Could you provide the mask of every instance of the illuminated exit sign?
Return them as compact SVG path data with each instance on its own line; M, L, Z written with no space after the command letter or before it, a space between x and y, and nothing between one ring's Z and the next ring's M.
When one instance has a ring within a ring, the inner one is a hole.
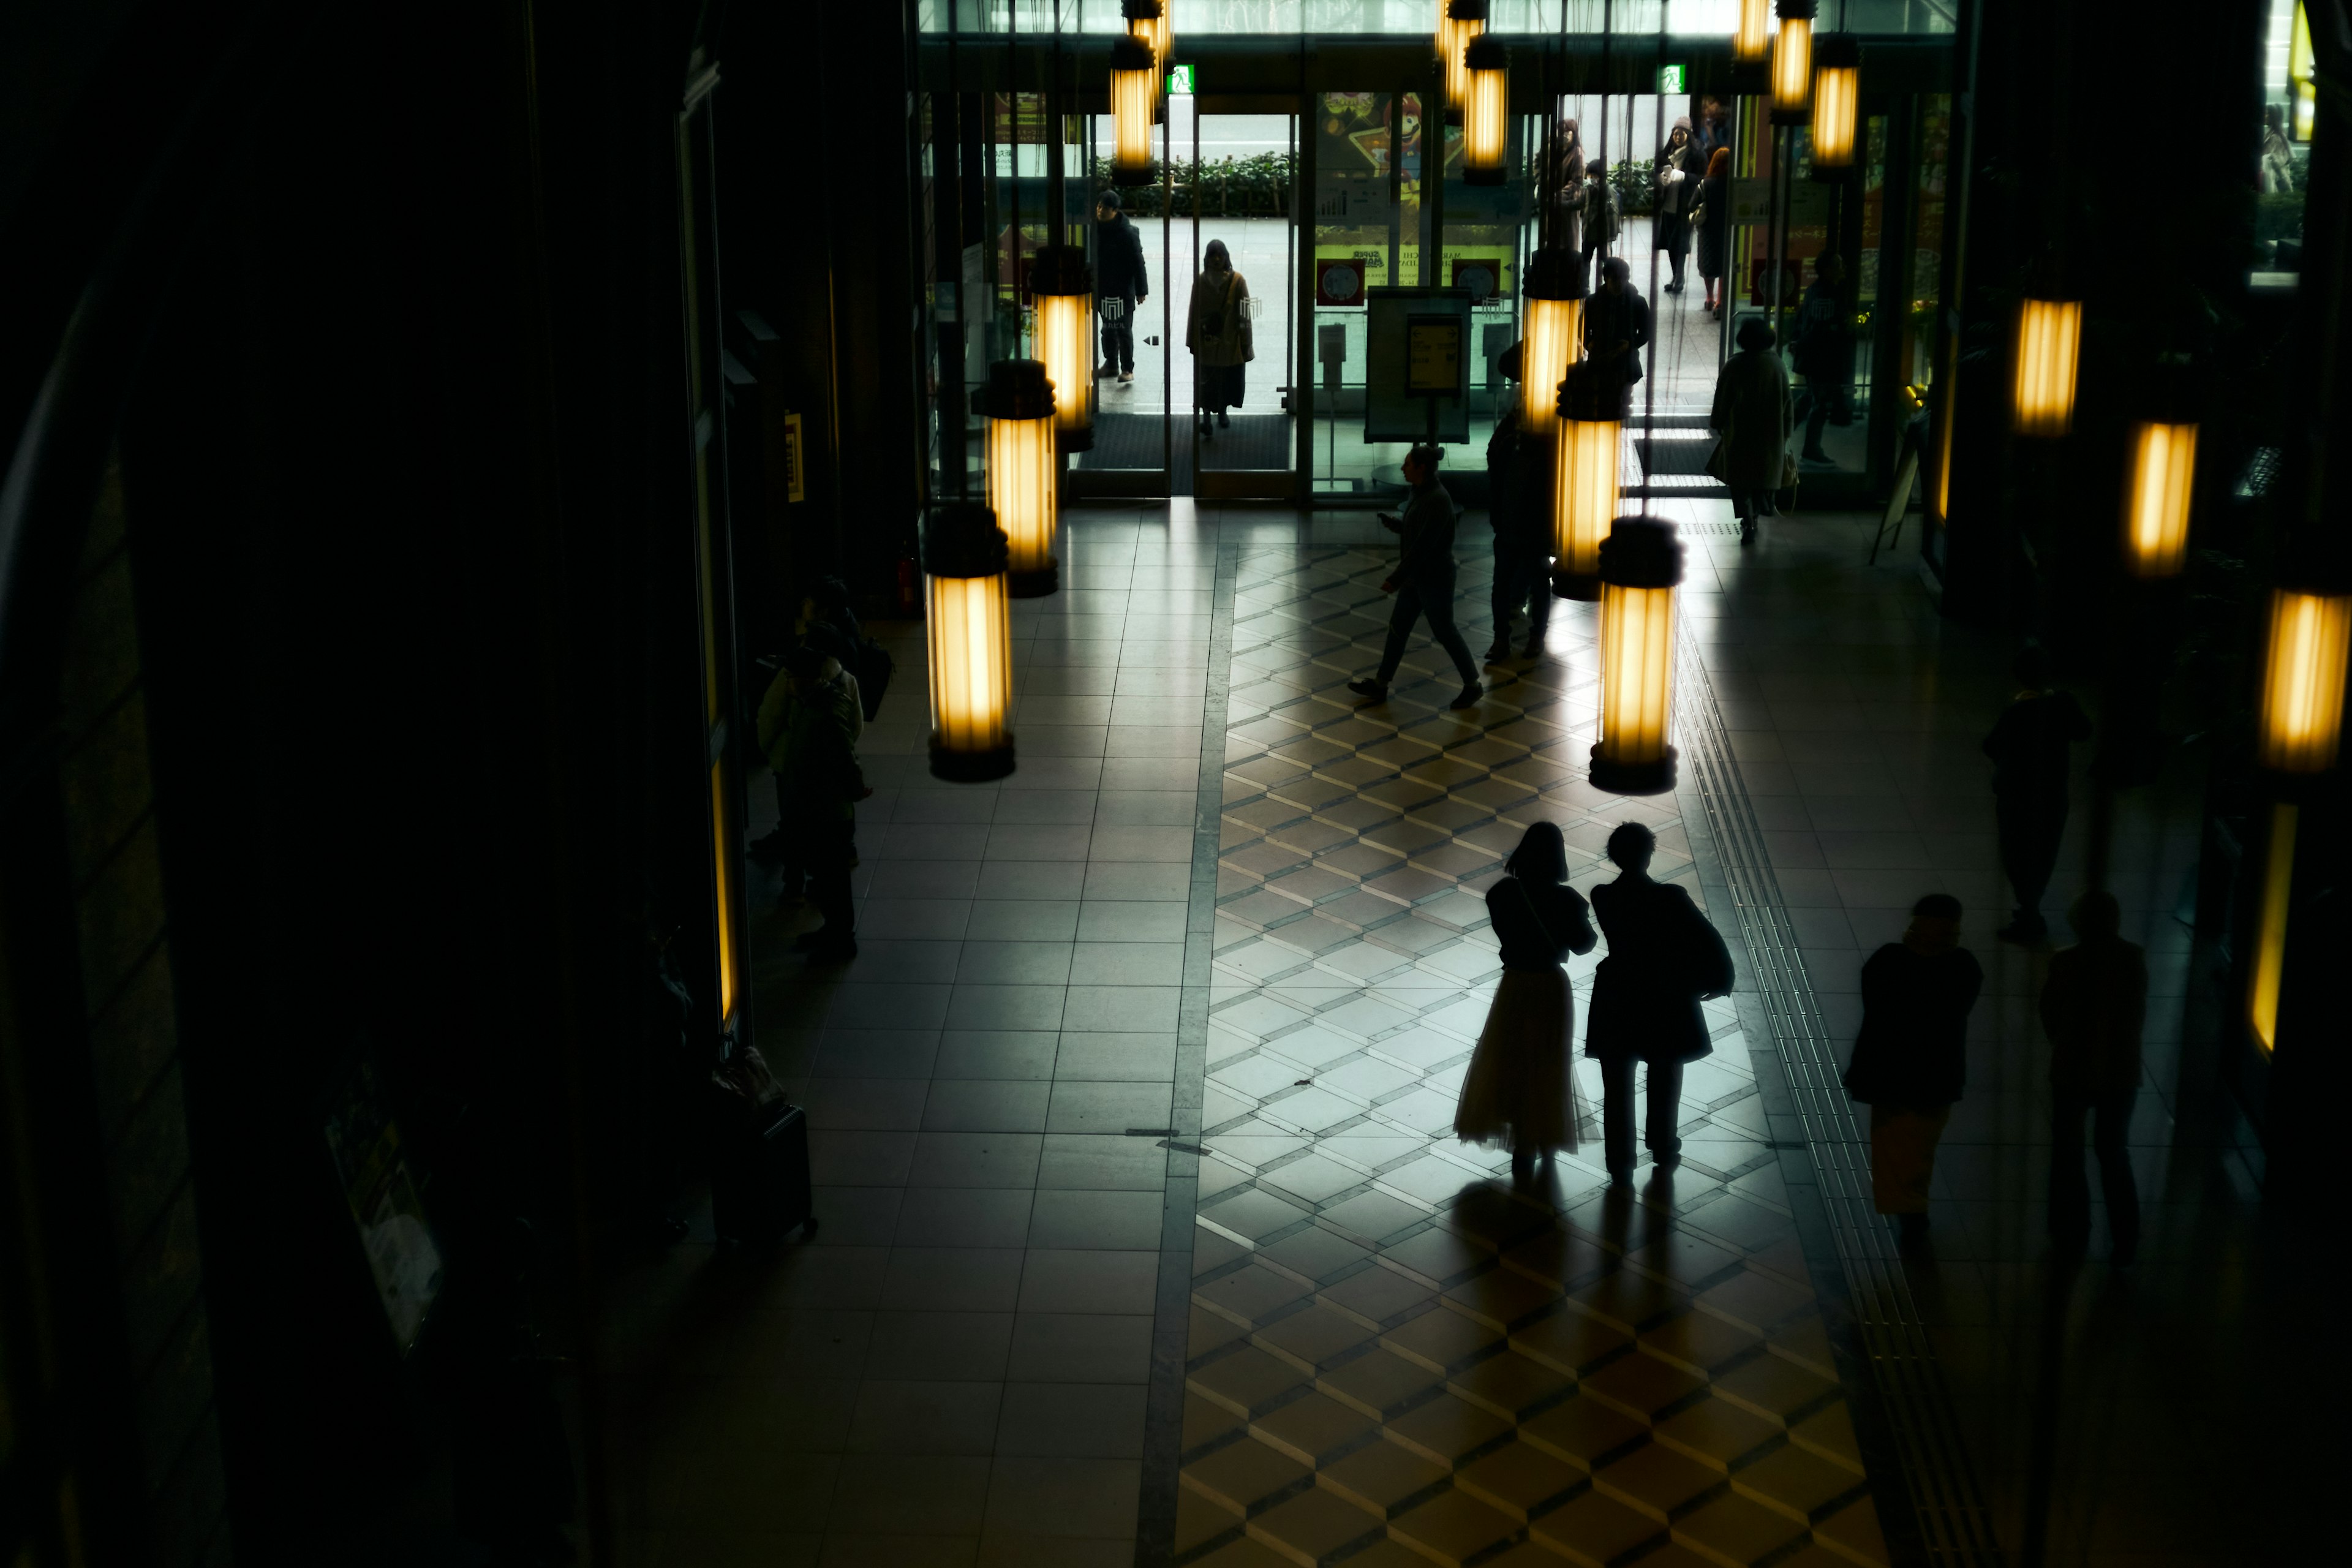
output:
M1662 94L1680 94L1686 91L1685 78L1686 68L1679 63L1661 66L1658 74L1657 91Z
M1191 96L1194 94L1194 66L1191 64L1179 64L1171 67L1168 76L1168 90L1171 96Z

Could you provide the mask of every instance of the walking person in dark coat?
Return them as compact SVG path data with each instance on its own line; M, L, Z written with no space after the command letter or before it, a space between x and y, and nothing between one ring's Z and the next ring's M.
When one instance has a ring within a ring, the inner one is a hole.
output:
M1578 247L1584 264L1584 276L1593 277L1592 265L1596 253L1605 256L1619 237L1622 228L1620 205L1615 190L1609 184L1600 163L1588 164Z
M1690 213L1698 204L1705 166L1697 142L1694 142L1690 120L1678 116L1654 164L1654 246L1669 254L1672 280L1663 287L1665 293L1679 294L1683 291L1685 259L1690 247Z
M1591 902L1610 951L1597 969L1589 1014L1586 1055L1602 1064L1605 1160L1613 1183L1629 1183L1634 1166L1633 1105L1635 1063L1646 1062L1648 1073L1644 1143L1660 1167L1679 1163L1679 1100L1684 1064L1710 1054L1712 1047L1700 1002L1728 994L1734 980L1731 962L1721 938L1681 886L1654 882L1646 873L1654 851L1654 835L1639 823L1624 823L1610 834L1606 854L1621 869L1616 880L1592 888Z
M1706 288L1706 304L1713 319L1720 321L1725 303L1723 279L1728 268L1731 250L1730 149L1727 146L1716 146L1709 155L1704 178L1695 236L1698 267Z
M1573 996L1562 965L1569 955L1587 953L1597 943L1585 900L1568 885L1563 837L1556 825L1540 821L1528 827L1486 900L1491 924L1499 944L1504 973L1461 1089L1454 1125L1458 1139L1511 1150L1515 1184L1528 1184L1538 1156L1548 1160L1560 1149L1575 1152L1580 1115L1570 1063Z
M1729 488L1743 545L1754 542L1759 517L1775 512L1774 498L1785 480L1786 444L1791 426L1791 406L1786 370L1772 348L1773 331L1761 319L1752 317L1742 322L1738 332L1738 350L1720 371L1707 425L1720 438L1707 470Z
M1951 1110L1966 1085L1966 1021L1983 985L1983 973L1976 958L1958 944L1962 905L1949 895L1931 894L1917 900L1902 942L1883 945L1862 967L1864 1018L1843 1083L1854 1101L1870 1105L1872 1176L1875 1212L1897 1216L1903 1240L1913 1243L1925 1236L1934 1158Z
M824 923L795 939L794 946L819 962L844 962L856 955L851 877L855 865L856 802L873 792L865 784L855 749L858 716L855 697L838 683L836 664L815 648L802 646L786 655L784 668L792 682L778 752L784 822L799 834L793 860L807 869L811 899Z
M1120 193L1115 187L1099 193L1097 207L1097 289L1103 362L1099 374L1116 377L1121 384L1133 381L1134 352L1133 321L1138 309L1150 291L1141 237L1122 211Z
M1245 279L1234 268L1227 247L1222 240L1210 240L1203 249L1204 266L1195 283L1189 310L1186 345L1194 356L1194 399L1201 435L1210 434L1212 413L1217 427L1230 426L1229 409L1241 407L1245 396L1245 365L1255 358L1249 290Z
M1647 303L1630 283L1630 267L1622 258L1610 257L1601 265L1601 287L1587 300L1583 316L1586 358L1591 369L1579 368L1581 373L1593 378L1601 405L1615 408L1621 419L1630 409L1632 388L1643 377L1641 353L1651 342L1651 314Z
M1401 558L1396 571L1381 584L1381 591L1396 595L1381 661L1375 677L1349 682L1349 689L1374 703L1385 700L1415 622L1426 616L1433 638L1450 655L1465 684L1461 692L1448 706L1457 710L1473 707L1482 695L1479 670L1453 619L1455 572L1453 545L1459 510L1436 478L1441 448L1417 445L1406 456L1402 471L1412 491L1401 518L1381 517L1382 525L1401 536Z
M1532 659L1542 655L1551 597L1547 581L1550 521L1544 511L1548 490L1543 465L1549 455L1526 431L1526 388L1519 387L1496 426L1487 447L1490 495L1489 513L1494 535L1494 571L1492 598L1493 640L1485 656L1486 664L1497 664L1511 658L1510 636L1514 618L1525 607L1529 631L1522 657ZM1516 383L1520 379L1523 344L1514 344L1498 361L1503 374Z
M1824 426L1833 418L1843 424L1850 421L1845 411L1853 380L1853 342L1843 295L1843 266L1837 254L1826 251L1815 258L1816 279L1805 290L1797 313L1791 347L1794 367L1804 379L1804 387L1797 398L1792 417L1805 423L1805 439L1800 455L1804 460L1825 463L1833 461L1821 446Z
M2054 869L2067 815L2071 745L2091 737L2092 724L2070 693L2050 689L2047 658L2040 647L2029 645L2018 654L2012 671L2021 687L1981 746L1994 763L1993 785L2000 855L2019 905L2012 921L1995 934L2002 941L2029 944L2042 941L2047 930L2039 905Z
M2068 915L2079 942L2053 953L2040 1003L2040 1016L2052 1043L2052 1158L2048 1210L2052 1241L2063 1251L2079 1252L2087 1246L2091 1215L2083 1160L2083 1138L2085 1117L2093 1119L2093 1139L2116 1265L2135 1261L2139 1236L2139 1207L2126 1140L2141 1074L2141 1047L2148 981L2144 950L2119 938L2120 909L2112 894L2090 891L2076 900Z

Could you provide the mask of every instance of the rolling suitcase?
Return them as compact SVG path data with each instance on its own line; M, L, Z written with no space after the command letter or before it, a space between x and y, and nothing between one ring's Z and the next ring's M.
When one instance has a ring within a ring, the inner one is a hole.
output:
M737 1132L715 1166L713 1184L713 1219L720 1241L747 1247L776 1244L799 1227L814 1234L817 1223L812 1213L812 1187L806 1121L802 1108L778 1101L759 1111L751 1125Z

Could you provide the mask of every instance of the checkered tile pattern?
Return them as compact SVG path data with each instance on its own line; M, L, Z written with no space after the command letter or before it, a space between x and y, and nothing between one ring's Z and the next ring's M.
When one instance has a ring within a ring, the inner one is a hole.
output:
M1177 1546L1180 1563L1613 1563L1622 1560L1881 1563L1886 1559L1835 1368L1782 1193L1741 1030L1729 1001L1706 1005L1717 1051L1685 1075L1683 1165L1611 1190L1600 1160L1598 1071L1580 1060L1582 1140L1529 1194L1509 1189L1507 1155L1455 1142L1454 1100L1499 971L1481 896L1529 823L1561 826L1580 890L1612 874L1601 858L1610 827L1634 818L1658 833L1656 873L1700 891L1674 797L1633 802L1592 789L1584 775L1598 706L1592 606L1556 604L1547 659L1488 671L1499 683L1475 710L1447 711L1455 679L1441 650L1418 639L1386 704L1360 708L1344 683L1375 668L1390 601L1377 590L1391 559L1346 545L1245 547L1235 603ZM1475 649L1487 626L1484 566L1464 563L1459 616ZM1580 1026L1599 952L1570 963Z

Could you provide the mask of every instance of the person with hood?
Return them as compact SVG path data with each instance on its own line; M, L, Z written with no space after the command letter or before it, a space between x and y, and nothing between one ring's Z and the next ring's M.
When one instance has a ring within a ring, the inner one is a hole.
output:
M1731 255L1730 151L1727 146L1717 146L1708 156L1695 227L1697 263L1706 289L1706 304L1712 319L1720 321L1725 304L1723 280Z
M2087 1246L2091 1215L2082 1153L2084 1122L2093 1120L2093 1144L2107 1212L2115 1264L2132 1263L2139 1240L2139 1206L2126 1140L2141 1075L2141 1048L2148 982L2144 950L2119 936L2120 910L2113 894L2095 890L2076 899L2068 915L2079 942L2053 954L2038 1009L2052 1047L2052 1150L2048 1219L2053 1242L2063 1250L2078 1253Z
M1685 259L1690 247L1690 213L1698 205L1705 165L1693 134L1688 116L1677 117L1654 163L1654 247L1669 255L1672 277L1663 291L1672 294L1683 293Z
M1548 188L1554 193L1556 224L1550 243L1560 249L1577 253L1583 252L1583 222L1591 193L1587 179L1587 163L1577 119L1561 118L1547 153L1549 164L1547 173Z
M1137 310L1150 291L1141 236L1123 212L1121 195L1115 187L1102 191L1097 197L1096 262L1097 304L1103 361L1099 374L1106 377L1116 375L1118 384L1132 384L1134 361L1133 321Z
M1586 1055L1602 1064L1605 1162L1613 1184L1630 1183L1634 1165L1633 1106L1635 1065L1646 1062L1648 1078L1643 1142L1661 1168L1679 1163L1679 1098L1685 1064L1712 1053L1711 1037L1699 1004L1728 994L1734 981L1733 965L1721 937L1681 886L1654 881L1647 874L1656 842L1649 827L1629 821L1617 826L1607 838L1607 856L1621 870L1616 880L1593 887L1590 900L1609 951L1596 971L1588 1019Z
M1803 460L1828 464L1832 460L1820 446L1824 426L1834 416L1841 425L1851 421L1846 410L1853 379L1853 341L1843 294L1843 265L1837 253L1825 251L1815 258L1815 280L1806 288L1796 316L1791 358L1805 384L1791 416L1805 423L1805 436L1801 456Z
M1549 523L1544 504L1548 490L1542 466L1549 455L1526 431L1526 389L1516 387L1491 436L1487 449L1494 565L1491 604L1493 640L1485 656L1486 664L1497 664L1511 658L1510 634L1515 618L1523 607L1528 614L1528 632L1522 657L1532 659L1542 655L1551 597L1548 581ZM1516 384L1521 377L1523 343L1515 343L1497 362L1502 374Z
M1999 853L2019 906L2011 922L1995 933L2000 941L2027 944L2040 943L2046 931L2039 904L2053 872L2068 813L2071 745L2091 737L2092 724L2070 693L2051 688L2047 655L2037 646L2028 645L2018 655L2012 669L2020 687L1981 746L1993 763Z
M1871 1163L1874 1210L1897 1217L1902 1241L1914 1244L1926 1235L1933 1162L1952 1106L1965 1089L1967 1019L1983 986L1983 972L1976 958L1958 944L1962 905L1948 894L1931 894L1917 900L1901 942L1882 945L1864 965L1861 977L1864 1017L1843 1083L1854 1101L1870 1106Z
M1586 362L1576 372L1588 379L1591 396L1600 406L1615 408L1620 418L1630 409L1631 389L1643 376L1641 352L1651 341L1651 312L1645 300L1630 286L1630 265L1621 257L1608 257L1601 266L1601 286L1587 299L1583 315Z
M1425 616L1433 639L1447 652L1465 683L1462 691L1448 706L1457 710L1474 707L1483 693L1478 669L1453 618L1455 575L1453 544L1459 510L1436 477L1443 448L1426 445L1412 447L1402 467L1412 494L1401 517L1381 516L1382 525L1401 536L1401 558L1397 570L1379 586L1395 598L1381 664L1375 677L1349 681L1349 689L1370 703L1384 702L1415 624Z
M1758 518L1774 511L1773 498L1785 482L1786 444L1792 426L1790 395L1786 369L1773 348L1773 331L1759 317L1742 321L1738 335L1738 349L1719 373L1707 426L1718 437L1718 447L1708 461L1708 470L1729 489L1744 546L1756 540Z
M1186 345L1194 356L1194 400L1202 436L1210 433L1212 413L1219 427L1229 426L1228 409L1239 407L1244 402L1245 366L1254 357L1248 285L1234 268L1223 241L1212 239L1204 248L1204 267L1195 281L1187 322Z
M1588 953L1597 942L1585 900L1568 886L1563 835L1555 824L1539 821L1528 829L1486 898L1491 926L1498 942L1504 972L1460 1091L1454 1127L1457 1139L1510 1150L1515 1184L1524 1185L1531 1179L1538 1156L1549 1160L1560 1150L1576 1151L1580 1114L1570 1067L1572 993L1562 965L1569 955Z

